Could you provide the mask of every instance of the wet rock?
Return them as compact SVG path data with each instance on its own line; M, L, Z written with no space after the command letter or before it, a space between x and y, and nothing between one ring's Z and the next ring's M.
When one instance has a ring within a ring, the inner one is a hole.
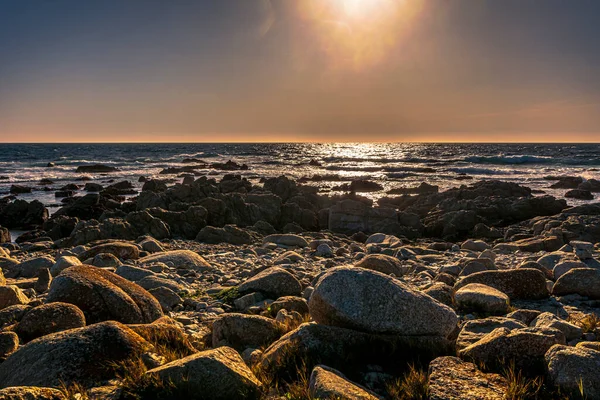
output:
M12 354L0 366L0 387L23 386L58 387L62 384L69 385L76 382L84 386L89 386L97 382L113 378L115 374L115 367L111 367L112 363L117 363L139 355L149 348L149 344L129 328L119 323L111 321L71 330L50 334L32 341Z
M456 326L458 320L453 310L430 297L414 290L397 280L380 273L358 268L339 267L330 270L318 280L309 302L310 314L315 321L322 324L347 328L373 333L408 335L426 335L447 336Z
M503 400L507 391L507 380L498 374L482 373L474 364L463 361L458 358L449 356L438 358L432 361L429 366L429 399L434 400L452 400L456 399L467 400L478 400L482 399L491 400Z
M47 296L47 302L63 302L73 304L80 308L84 313L88 323L92 323L109 320L113 320L126 323L149 323L162 316L161 307L157 300L141 287L111 272L94 267L83 265L66 269L53 280Z
M24 200L18 199L1 208L0 209L0 225L10 229L18 228L22 228L26 229L36 227L42 225L47 220L49 215L48 211L40 201L34 199L31 203Z
M588 190L577 189L573 189L566 192L565 195L566 198L572 198L582 200L592 200L594 199L594 195Z
M216 400L226 400L240 398L252 398L257 395L261 384L250 370L236 351L226 346L221 348L200 352L148 371L147 375L153 375L164 381L170 381L176 389L188 393L193 393L200 398L210 398Z
M243 294L254 292L260 292L273 297L271 298L278 298L284 296L299 296L302 289L300 282L290 273L283 269L278 267L273 267L265 270L247 280L238 286L238 291Z
M229 346L241 351L248 347L255 348L259 348L270 344L279 338L282 332L280 327L277 322L272 319L260 316L254 316L234 313L230 313L222 316L215 320L213 324L212 345L214 347Z
M478 283L486 285L496 289L508 295L511 300L520 299L540 299L548 297L549 293L546 284L546 279L543 273L535 269L514 269L512 270L484 271L475 273L462 278L456 283L455 288L457 290L471 283Z
M76 328L84 327L86 323L84 314L79 308L71 304L56 302L38 306L26 312L22 319L15 328L15 331L24 342L53 333Z
M90 165L86 165L78 166L76 170L77 173L105 173L118 171L118 168L106 165L98 164L94 164Z

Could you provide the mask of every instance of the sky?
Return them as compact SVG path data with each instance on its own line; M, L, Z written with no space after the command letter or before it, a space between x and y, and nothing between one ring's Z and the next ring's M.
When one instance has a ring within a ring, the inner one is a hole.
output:
M0 0L0 142L349 142L473 142L600 142L600 1L594 0L84 0Z

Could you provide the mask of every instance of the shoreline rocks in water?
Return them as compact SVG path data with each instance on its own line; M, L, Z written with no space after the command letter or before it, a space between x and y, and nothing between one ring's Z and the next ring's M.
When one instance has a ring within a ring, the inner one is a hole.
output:
M507 182L482 181L443 191L427 186L397 191L401 196L381 198L377 203L353 192L382 189L359 180L347 184L351 192L325 196L286 177L269 178L259 186L234 173L219 180L187 175L183 183L147 180L141 193L131 198L132 184L127 181L108 181L99 186L86 184L87 195L76 196L51 216L40 202L17 199L0 205L0 395L68 398L64 387L116 400L129 398L202 398L279 399L297 395L366 398L401 398L409 378L427 399L504 399L515 374L540 381L539 396L572 395L582 386L588 398L596 398L600 345L600 204L567 207L566 201L548 196L534 197L530 188ZM594 188L594 181L557 179L557 185ZM227 162L205 167L239 171L245 166ZM9 229L26 228L12 244ZM193 169L202 162L194 158L188 166ZM64 187L76 194L81 187ZM112 172L102 166L96 173Z

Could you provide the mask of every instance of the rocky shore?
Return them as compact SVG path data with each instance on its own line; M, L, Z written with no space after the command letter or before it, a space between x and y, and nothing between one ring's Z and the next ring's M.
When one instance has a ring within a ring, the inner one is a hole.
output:
M179 181L146 180L139 195L126 180L105 187L95 183L61 189L68 200L52 216L40 201L27 202L14 195L0 202L0 399L579 399L600 399L600 202L571 207L563 199L536 195L527 187L500 181L481 181L443 191L432 185L398 189L376 202L357 193L375 186L362 180L343 184L330 196L282 176L255 184L233 173L219 180L185 175ZM595 185L562 177L552 177L552 185L596 191ZM9 229L26 231L12 243Z

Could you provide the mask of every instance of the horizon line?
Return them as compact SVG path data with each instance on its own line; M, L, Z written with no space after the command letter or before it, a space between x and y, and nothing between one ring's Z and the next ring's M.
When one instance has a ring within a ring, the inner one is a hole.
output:
M16 142L6 141L8 142L0 142L0 145L31 144L337 144L341 143L346 144L575 144L600 144L600 141L582 141L578 142L564 141L506 141L502 142L494 141L221 141L223 142L215 141L84 141L80 142L60 141L38 141Z

